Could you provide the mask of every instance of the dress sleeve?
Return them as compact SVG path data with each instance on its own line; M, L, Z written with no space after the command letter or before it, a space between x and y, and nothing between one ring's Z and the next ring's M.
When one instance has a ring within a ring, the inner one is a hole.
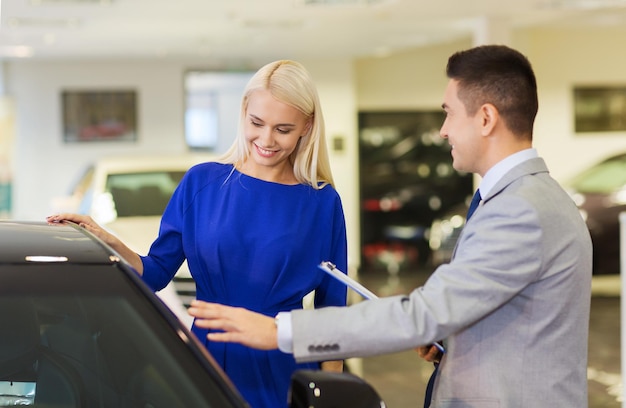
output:
M173 278L185 259L182 240L182 231L184 207L184 202L183 191L185 191L186 177L184 177L172 196L164 212L162 217L158 236L151 246L147 256L141 256L144 269L142 277L143 281L151 288L155 291L163 289Z
M332 262L336 265L338 269L346 273L348 269L347 260L347 242L345 218L340 198L335 191L334 198L335 197L332 215L332 222L330 230L330 235L320 237L320 239L328 239L330 236L330 248L327 260ZM316 308L328 306L345 306L347 298L347 289L345 285L327 274L323 279L320 285L316 290L314 306Z

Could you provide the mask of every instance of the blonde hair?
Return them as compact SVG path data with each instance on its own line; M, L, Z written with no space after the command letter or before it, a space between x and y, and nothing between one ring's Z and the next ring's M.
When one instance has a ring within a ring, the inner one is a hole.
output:
M289 159L293 167L294 174L299 183L306 184L318 189L327 184L334 185L329 160L325 136L324 120L316 88L308 71L298 62L287 60L280 60L268 64L259 69L246 85L242 100L237 137L235 141L227 151L217 161L224 163L242 163L251 155L243 131L249 99L252 92L261 89L268 90L278 100L299 110L312 122L308 133L303 135Z

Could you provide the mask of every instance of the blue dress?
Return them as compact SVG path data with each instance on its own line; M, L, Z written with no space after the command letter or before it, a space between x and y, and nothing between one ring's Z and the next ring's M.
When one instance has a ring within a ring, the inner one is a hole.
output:
M232 165L209 162L198 165L189 170L174 193L162 217L159 235L146 256L142 258L144 268L143 279L154 291L166 287L185 258L196 284L197 299L246 308L273 317L279 312L302 308L302 298L315 289L315 307L346 305L346 287L316 267L321 261L330 260L343 271L347 271L347 248L344 213L338 193L330 185L318 190L306 185L286 185L263 181L240 173ZM298 368L318 369L319 363L296 364L293 356L276 350L260 351L237 344L210 342L206 339L207 330L193 326L192 330L204 344L253 408L267 408L286 407L290 375Z

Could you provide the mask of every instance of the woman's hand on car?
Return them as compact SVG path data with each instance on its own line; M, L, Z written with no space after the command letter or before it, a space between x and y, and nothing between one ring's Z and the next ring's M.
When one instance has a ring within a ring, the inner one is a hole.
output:
M46 217L46 221L51 224L69 222L74 223L90 232L112 248L128 262L141 275L143 272L143 264L138 254L125 245L122 241L95 222L91 216L72 213L60 213Z

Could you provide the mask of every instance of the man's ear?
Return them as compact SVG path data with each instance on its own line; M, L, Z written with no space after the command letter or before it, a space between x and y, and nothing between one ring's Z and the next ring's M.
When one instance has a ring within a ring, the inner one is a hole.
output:
M481 134L486 135L491 134L499 120L499 113L496 107L493 104L487 103L481 106L479 110L479 117L481 129Z

